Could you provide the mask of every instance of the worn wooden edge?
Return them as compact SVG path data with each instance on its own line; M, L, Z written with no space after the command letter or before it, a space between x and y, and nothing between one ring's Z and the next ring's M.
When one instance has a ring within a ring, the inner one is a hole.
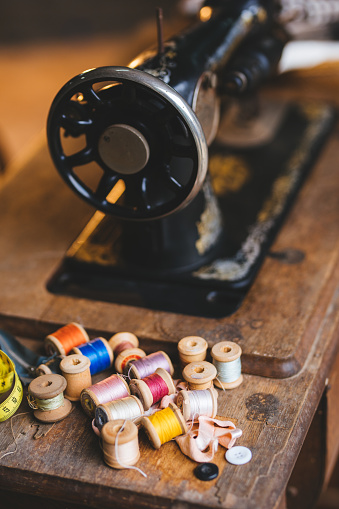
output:
M47 491L50 499L71 503L79 503L79 493L81 493L81 499L86 501L86 507L90 507L94 509L110 509L116 506L117 499L119 502L119 509L129 509L132 507L138 509L173 509L173 499L164 497L154 496L140 492L125 489L86 483L79 481L75 481L64 477L50 476L34 472L29 473L29 482L22 482L27 479L27 471L16 469L15 475L11 475L12 468L6 467L0 467L0 486L6 486L7 490L39 496L46 498Z

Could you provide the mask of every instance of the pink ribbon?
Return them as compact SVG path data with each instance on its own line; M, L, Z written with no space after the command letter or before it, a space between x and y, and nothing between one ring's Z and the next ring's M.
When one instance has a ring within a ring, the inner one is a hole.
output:
M242 435L242 431L236 427L231 421L224 421L204 416L199 416L197 424L193 423L191 428L188 433L175 438L182 452L196 462L207 462L212 460L219 444L228 449L233 446L237 438Z

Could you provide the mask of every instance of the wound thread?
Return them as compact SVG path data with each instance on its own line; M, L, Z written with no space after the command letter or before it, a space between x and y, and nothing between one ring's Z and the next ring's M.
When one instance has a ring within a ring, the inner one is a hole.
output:
M27 397L28 403L31 408L35 410L38 409L42 411L49 411L54 410L62 406L64 402L64 396L62 392L56 396L52 398L46 399L40 399L29 394Z
M168 407L148 417L155 430L158 437L159 437L161 444L163 444L182 434L182 429L178 420L175 414L172 409Z
M174 370L171 361L167 355L164 352L160 351L147 355L147 356L132 363L129 370L130 372L131 378L139 379L143 379L147 377L155 372L157 368L162 368L172 375Z
M90 371L91 375L98 373L107 369L111 366L113 360L113 356L111 348L107 342L104 338L96 338L77 347L73 348L73 352L86 356L90 361Z
M54 353L61 355L66 355L75 347L89 341L88 335L84 328L80 325L74 322L73 322L60 328L56 331L45 338L45 347L48 354L51 355Z
M113 420L120 419L134 420L140 417L145 413L142 406L138 399L134 396L129 396L124 398L106 403L104 404L98 405L95 411L95 420L97 428L101 430L104 425L108 422Z
M98 405L130 396L129 387L123 378L120 375L114 374L109 377L97 383L82 391L80 399L83 408L88 415L94 416L95 409Z
M155 373L151 375L143 379L143 380L151 391L153 399L153 404L154 404L159 401L165 396L169 394L169 389L165 381L159 374Z

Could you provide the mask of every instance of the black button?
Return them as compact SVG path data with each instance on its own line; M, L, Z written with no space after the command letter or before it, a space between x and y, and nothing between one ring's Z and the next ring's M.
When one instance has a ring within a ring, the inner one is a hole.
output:
M195 468L194 473L197 478L204 481L209 481L214 479L218 476L219 472L219 469L217 465L212 463L202 463Z

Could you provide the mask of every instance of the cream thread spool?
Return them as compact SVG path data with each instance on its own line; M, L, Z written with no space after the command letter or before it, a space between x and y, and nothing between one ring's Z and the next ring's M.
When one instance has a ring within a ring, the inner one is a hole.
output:
M96 407L100 404L130 396L130 390L128 384L121 375L115 374L85 389L81 392L80 399L81 404L84 410L90 417L94 417ZM111 389L107 389L105 386L108 382L111 386Z
M187 433L188 429L187 425L183 416L179 409L175 404L170 402L168 408L159 411L149 417L145 416L141 418L141 423L144 428L147 435L151 443L155 449L159 449L163 444L181 434ZM151 419L154 419L154 416L160 416L166 413L170 408L173 413L172 418L176 418L176 424L178 428L178 433L170 434L165 438L165 441L161 441L164 439L158 435L159 431L155 426L155 423L152 423Z
M72 410L72 406L71 402L63 397L63 391L66 389L67 383L63 376L56 374L45 374L47 375L42 375L32 381L29 385L28 392L31 397L29 401L30 406L34 409L34 416L42 422L50 423L60 421L70 414Z
M136 395L140 399L144 409L146 411L154 404L160 399L156 398L158 400L154 402L154 395L151 390L150 386L146 384L145 380L132 379L129 386L132 393ZM168 394L168 395L175 394L176 389L172 378L170 374L163 368L159 368L153 373L161 377L168 389L168 393L161 396L162 397Z
M211 353L212 358L217 370L217 376L213 383L218 387L224 389L232 389L237 387L242 383L243 379L241 372L241 355L242 351L240 346L233 342L229 341L224 341L214 345L212 348Z
M198 362L193 362L185 366L182 374L184 378L187 382L190 390L200 390L207 389L213 386L213 381L217 375L217 371L216 367L212 364L206 361L202 361Z
M98 429L101 430L104 425L108 422L119 419L126 419L131 420L135 422L139 422L144 413L144 409L140 399L133 395L124 398L107 403L98 405L95 411L95 422Z
M86 331L80 324L73 322L60 328L53 333L48 335L45 339L45 348L48 354L52 356L55 352L59 355L67 355L71 351L73 347L80 345L89 341L89 337Z
M130 379L141 379L155 372L157 368L162 367L167 370L167 365L165 368L165 364L167 364L170 375L173 376L174 370L171 360L167 354L163 351L159 351L148 355L138 361L134 362L129 366L128 372Z
M132 421L121 419L106 422L101 431L102 445L104 460L111 468L122 469L129 466L134 465L138 462L140 455L138 439L138 428Z
M207 341L203 338L198 336L189 336L181 339L178 344L178 349L181 367L184 368L187 364L192 362L203 361L206 357L206 353L208 345Z
M212 387L206 390L190 391L182 390L178 395L176 403L178 407L181 411L185 420L188 421L193 419L201 415L205 415L212 418L216 417L217 411L218 392Z
M115 334L110 338L108 342L111 347L113 352L116 357L115 362L115 368L118 373L124 373L125 369L129 363L142 358L146 356L146 353L142 349L138 348L139 342L137 336L132 333L128 332L120 332ZM128 347L123 348L125 343Z
M79 401L81 392L92 385L92 381L90 371L90 360L86 357L80 354L71 354L63 359L60 364L61 371L67 382L67 385L65 393L65 397L71 401Z

